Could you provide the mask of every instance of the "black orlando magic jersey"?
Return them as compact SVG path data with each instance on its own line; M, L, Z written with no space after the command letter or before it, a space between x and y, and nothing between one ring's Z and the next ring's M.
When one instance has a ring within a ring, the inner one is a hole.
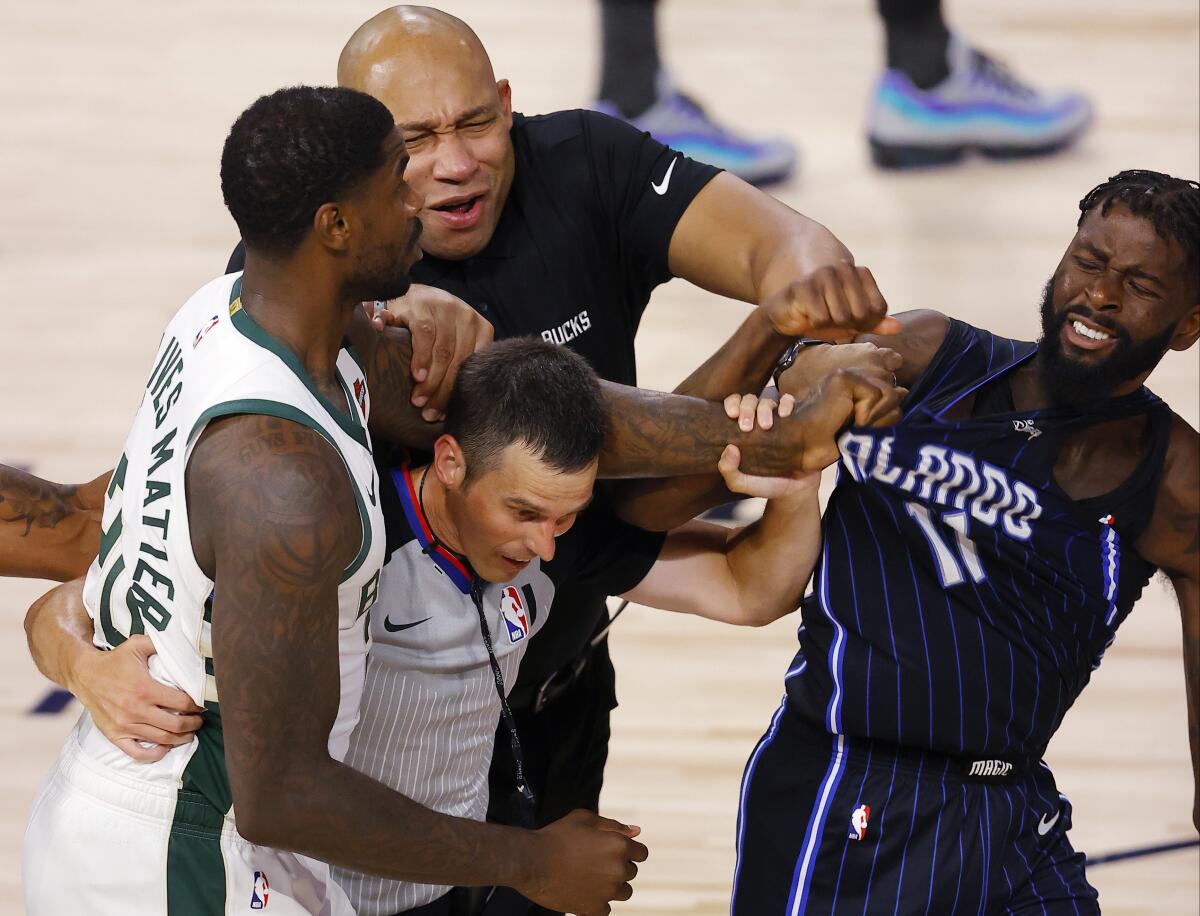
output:
M788 674L787 693L792 709L831 733L878 739L954 755L1039 757L1154 570L1133 548L1151 513L1166 450L1169 410L1146 389L1084 409L1012 410L1007 374L1035 354L1035 344L1008 340L953 320L942 347L907 399L903 421L891 428L848 430L840 439L839 478L823 523L824 542L812 595L805 602L799 652ZM1148 415L1150 453L1128 480L1108 495L1074 501L1054 482L1053 467L1064 436L1092 424L1135 414ZM952 407L975 394L974 410L968 419L948 420Z

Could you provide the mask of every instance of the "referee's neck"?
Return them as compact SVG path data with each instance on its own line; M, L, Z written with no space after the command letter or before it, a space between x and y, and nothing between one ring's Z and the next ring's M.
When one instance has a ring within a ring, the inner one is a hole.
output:
M416 487L420 500L420 506L434 539L459 556L465 556L461 538L447 506L448 491L439 479L432 466L428 465L414 472Z

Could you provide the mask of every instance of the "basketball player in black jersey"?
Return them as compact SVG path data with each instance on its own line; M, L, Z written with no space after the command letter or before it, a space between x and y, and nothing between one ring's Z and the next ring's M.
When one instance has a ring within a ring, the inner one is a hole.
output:
M1172 581L1182 612L1192 764L1200 772L1200 436L1143 385L1167 350L1188 350L1200 336L1200 184L1146 171L1127 171L1094 189L1081 201L1078 230L1045 290L1039 343L1008 340L927 310L903 315L904 331L887 342L905 356L899 383L910 388L902 421L892 428L843 432L838 483L823 521L824 546L782 704L748 763L741 793L733 916L812 913L1096 913L1098 900L1067 837L1072 810L1041 758L1045 748L1152 574L1159 569Z

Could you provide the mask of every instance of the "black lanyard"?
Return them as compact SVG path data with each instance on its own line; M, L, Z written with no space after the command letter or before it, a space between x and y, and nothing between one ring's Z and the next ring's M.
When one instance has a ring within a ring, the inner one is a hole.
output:
M501 709L501 717L509 733L510 745L514 760L516 777L516 788L520 798L519 811L520 825L533 829L536 821L536 798L525 777L524 760L514 717L508 702L503 675L493 648L493 644L483 605L484 581L476 575L468 559L449 549L429 526L430 544L423 550L427 555L439 546L460 559L471 574L470 594L478 615L480 630L487 653ZM423 504L423 488L429 472L428 467L423 474L418 489L418 504L422 515L428 523L428 516Z

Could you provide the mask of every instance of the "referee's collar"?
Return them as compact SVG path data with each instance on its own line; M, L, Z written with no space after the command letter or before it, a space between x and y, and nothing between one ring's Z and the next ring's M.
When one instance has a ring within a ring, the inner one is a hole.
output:
M421 507L408 464L392 469L391 473L409 526L424 552L450 579L463 595L470 595L472 577L470 571L460 558L435 540L427 519Z

